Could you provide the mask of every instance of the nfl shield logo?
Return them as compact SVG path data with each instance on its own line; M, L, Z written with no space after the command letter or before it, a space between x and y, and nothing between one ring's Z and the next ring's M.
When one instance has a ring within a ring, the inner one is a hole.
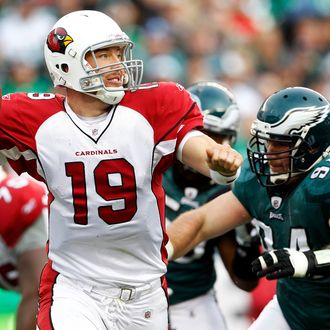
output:
M198 189L191 187L187 187L184 189L184 193L186 197L190 200L194 200L197 197L198 193Z
M277 196L273 196L272 198L271 196L271 203L273 207L273 208L277 209L281 206L282 198Z

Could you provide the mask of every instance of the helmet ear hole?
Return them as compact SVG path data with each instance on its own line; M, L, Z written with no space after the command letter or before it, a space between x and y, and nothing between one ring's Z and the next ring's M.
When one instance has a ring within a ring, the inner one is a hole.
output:
M62 63L61 66L61 70L66 73L68 73L69 69L69 67L66 63Z

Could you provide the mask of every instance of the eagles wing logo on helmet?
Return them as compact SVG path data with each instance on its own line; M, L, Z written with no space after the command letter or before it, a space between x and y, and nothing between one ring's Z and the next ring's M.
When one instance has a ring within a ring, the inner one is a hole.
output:
M50 50L50 51L65 54L66 47L71 43L73 42L73 39L68 35L67 31L63 28L56 28L50 32L47 39L47 45Z
M287 113L287 115L279 123L275 123L278 127L281 123L289 121L290 124L295 127L290 127L291 131L287 133L291 134L295 132L299 133L306 126L311 127L315 126L324 120L327 116L329 112L329 105L318 107L314 107L306 108L306 111L296 111L299 110L303 110L303 108L293 109Z

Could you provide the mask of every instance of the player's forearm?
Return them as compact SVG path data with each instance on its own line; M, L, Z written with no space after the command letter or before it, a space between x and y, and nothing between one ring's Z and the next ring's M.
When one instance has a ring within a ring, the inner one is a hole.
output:
M209 137L205 135L195 136L189 139L185 144L182 150L181 158L177 158L185 164L195 169L204 175L212 178L215 183L222 184L230 184L237 178L240 172L239 170L243 160L242 156L228 145L221 145L217 143Z
M241 224L245 223L251 219L249 214L231 191L228 192L221 195L197 209L189 211L180 215L175 221L173 221L168 231L169 237L172 243L174 251L174 258L184 255L200 242L214 237L219 236Z
M243 279L238 276L237 277L234 273L233 276L231 278L237 287L244 291L249 292L250 292L256 288L259 282L259 280L258 278L254 279Z
M182 149L182 153L177 155L178 159L183 163L196 170L202 174L206 176L210 177L210 169L207 160L206 149L217 145L215 141L208 136L200 132L201 135L194 136L189 138L184 145Z
M28 297L23 296L20 304L18 308L16 322L16 330L34 330L36 327L36 316L37 312L38 296L36 295L32 295Z
M313 275L317 275L330 276L330 246L328 246L324 249L315 251L310 251L305 253L306 256L308 260L308 263L309 267L307 273L313 276Z
M255 273L252 273L251 262L257 258L260 254L258 246L245 247L243 246L238 246L234 257L232 269L232 278L234 282L237 286L243 290L247 291L251 291L257 286L258 282L258 278Z
M223 263L231 279L236 286L241 289L247 291L251 291L256 287L258 283L258 279L256 275L251 273L251 261L261 254L257 252L253 246L252 250L250 247L240 247L235 240L235 236L234 232L230 231L230 232L218 238L218 249Z
M182 214L174 221L168 229L168 234L170 243L167 246L167 251L171 250L171 254L170 259L175 259L182 256L203 240L202 232L203 222L201 217L196 210L192 210L194 211L189 211Z

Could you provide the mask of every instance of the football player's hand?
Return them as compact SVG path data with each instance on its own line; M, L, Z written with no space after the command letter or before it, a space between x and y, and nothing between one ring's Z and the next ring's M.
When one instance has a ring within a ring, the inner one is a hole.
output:
M206 150L207 154L207 162L210 169L219 173L222 175L229 177L235 175L238 170L242 164L243 158L240 153L233 149L227 144L219 144L213 147Z
M309 271L315 264L312 257L313 252L311 251L303 252L292 249L280 249L276 250L273 250L265 253L261 256L256 259L252 262L252 271L256 273L259 278L266 276L267 279L276 279L286 277L304 277L308 275Z

